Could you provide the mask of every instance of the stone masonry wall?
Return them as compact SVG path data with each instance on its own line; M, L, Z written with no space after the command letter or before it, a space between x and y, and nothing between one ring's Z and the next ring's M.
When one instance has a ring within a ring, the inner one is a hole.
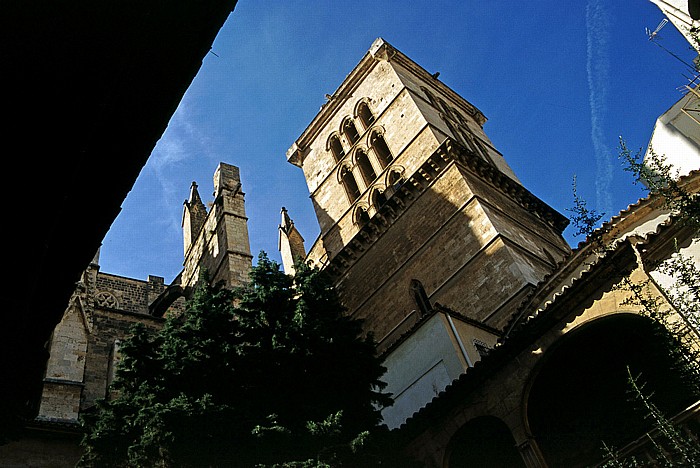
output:
M351 313L367 320L366 326L374 332L379 340L416 307L408 287L413 278L422 282L429 297L494 239L497 234L474 197L457 167L452 164L410 206L362 255L339 282L341 297ZM489 299L480 305L485 309L498 307ZM442 303L465 313L457 304Z
M81 409L84 410L94 405L97 399L107 397L107 388L113 374L115 343L124 339L128 336L130 328L137 323L143 323L148 327L155 329L161 325L163 320L140 314L131 314L101 309L96 309L94 316L94 328L89 340L84 383L84 390Z
M142 314L148 314L148 307L166 288L163 278L155 276L149 276L147 283L141 280L133 279L105 273L99 273L97 277L94 300L97 305L127 312Z
M215 176L215 200L210 210L203 227L186 253L182 278L182 285L191 287L199 280L202 273L206 272L212 282L224 281L230 287L246 283L252 262L245 209L244 194L241 190L238 168L221 162Z

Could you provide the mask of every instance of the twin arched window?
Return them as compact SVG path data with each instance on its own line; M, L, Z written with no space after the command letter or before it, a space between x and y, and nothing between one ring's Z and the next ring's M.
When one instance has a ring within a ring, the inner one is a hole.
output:
M359 140L361 135L355 122L352 117L346 117L341 125L340 132L345 137L350 146L354 146ZM357 117L361 123L364 131L368 130L375 121L375 117L371 110L367 101L363 100L357 105ZM345 150L338 133L334 133L329 137L328 146L336 162L339 162L345 155Z
M345 152L339 137L337 134L332 134L329 140L329 146L334 158L336 162L340 162L340 160L345 156Z
M448 105L445 101L435 96L425 87L420 87L432 105L441 112L444 121L455 138L459 141L464 144L476 154L487 162L492 163L488 151L480 140L472 134L468 127L467 119L457 110Z
M359 167L364 180L366 186L369 186L377 177L376 173L366 153L362 150L358 150L356 160Z
M393 156L386 143L381 131L375 130L369 137L370 151L356 149L355 163L359 169L365 187L369 187L377 178L377 168L382 171L393 161ZM345 137L349 145L353 146L360 140L361 136L354 118L346 117L341 124L340 133L333 133L329 138L327 147L330 151L336 163L340 163L346 155L340 135ZM344 165L340 170L339 179L346 193L351 204L355 202L361 194L360 188L350 165ZM357 106L356 115L364 131L369 130L376 119L366 100L361 100ZM379 207L386 202L385 194L377 189L372 196L372 203Z
M343 186L350 201L350 203L354 203L360 195L360 191L351 170L349 166L344 166L341 170L340 178Z
M368 105L366 101L362 101L358 107L357 114L365 129L367 129L371 126L375 119L375 118Z
M368 188L377 178L377 173L366 151L357 149L355 161L363 180L365 188ZM372 137L372 149L382 171L392 162L393 157L385 142L381 133L377 132ZM340 179L343 184L351 204L355 202L361 193L359 187L350 167L346 165L340 169ZM378 207L383 205L386 200L385 195L379 191L375 191L375 197L381 197L372 203Z

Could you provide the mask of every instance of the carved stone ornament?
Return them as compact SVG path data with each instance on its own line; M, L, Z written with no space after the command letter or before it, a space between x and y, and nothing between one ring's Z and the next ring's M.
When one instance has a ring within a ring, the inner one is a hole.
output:
M100 291L95 296L95 302L96 306L107 308L116 309L119 305L118 301L114 295L109 292L105 291Z

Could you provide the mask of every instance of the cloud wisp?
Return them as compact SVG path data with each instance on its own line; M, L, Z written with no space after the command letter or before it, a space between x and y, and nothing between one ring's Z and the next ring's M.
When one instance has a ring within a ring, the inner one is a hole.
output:
M596 164L596 204L598 212L612 214L612 205L611 186L613 174L612 154L606 140L604 129L604 121L607 110L607 104L609 73L609 64L608 47L610 36L610 29L609 16L605 9L604 2L600 0L590 0L587 5L586 12L587 46L587 60L586 65L589 90L589 101L591 116L591 134Z
M183 100L173 116L165 133L154 149L148 162L149 167L160 188L161 202L165 208L162 214L165 218L161 220L168 230L180 235L181 226L182 198L181 194L190 186L183 187L181 178L176 176L182 172L182 168L191 164L200 156L208 156L210 152L210 142L200 127L193 122L192 114L186 102ZM192 172L188 169L183 172Z

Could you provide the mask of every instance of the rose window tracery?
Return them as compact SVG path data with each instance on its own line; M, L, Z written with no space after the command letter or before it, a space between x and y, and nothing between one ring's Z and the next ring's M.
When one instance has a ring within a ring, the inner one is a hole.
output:
M110 308L114 309L118 308L118 302L115 296L109 292L105 291L101 291L96 294L95 299L95 304L100 307Z

